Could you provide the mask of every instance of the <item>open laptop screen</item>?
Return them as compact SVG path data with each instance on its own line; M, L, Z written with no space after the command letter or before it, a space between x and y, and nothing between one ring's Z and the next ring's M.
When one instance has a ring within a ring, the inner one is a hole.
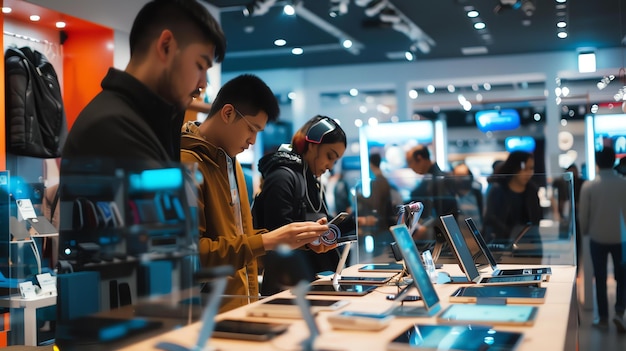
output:
M421 261L418 251L406 225L404 223L390 227L390 230L396 241L402 253L405 264L413 280L413 284L417 289L424 302L426 310L430 313L435 312L440 309L439 298L430 278Z
M450 244L461 268L464 272L468 280L473 281L480 275L475 265L470 251L466 243L462 233L454 216L450 214L448 215L440 216L441 221Z
M497 265L497 261L493 255L487 244L472 218L466 218L465 221L469 229L475 240L478 244L483 253L488 260L492 268L495 268Z

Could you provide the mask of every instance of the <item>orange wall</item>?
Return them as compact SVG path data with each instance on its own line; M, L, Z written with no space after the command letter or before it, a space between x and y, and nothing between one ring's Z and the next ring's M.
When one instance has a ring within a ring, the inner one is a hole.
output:
M63 45L63 96L68 127L69 129L80 112L94 96L101 91L100 83L109 68L113 66L113 30L93 25L92 29L67 30L68 38Z
M44 26L52 28L55 18L59 16L67 22L68 26L66 30L68 37L63 46L63 81L62 92L68 127L69 129L79 113L94 96L101 90L100 83L108 68L113 66L113 48L114 30L80 19L66 15L25 2L16 0L0 0L0 4L11 6L14 10L12 14L16 20L27 22L28 14L34 9L49 21L31 25L36 26ZM6 170L6 148L5 109L4 60L0 60L0 110L2 114L0 121L0 170ZM4 27L4 15L0 13L0 25ZM4 37L1 38L0 43L4 48Z
M5 79L5 75L4 60L0 60L0 82L3 82L0 85L0 109L2 116L0 126L0 170L6 170L6 140L5 117L5 87L4 83ZM4 29L4 16L0 16L0 24ZM1 47L5 48L4 47L4 35L0 40ZM4 4L2 0L0 0L0 4Z

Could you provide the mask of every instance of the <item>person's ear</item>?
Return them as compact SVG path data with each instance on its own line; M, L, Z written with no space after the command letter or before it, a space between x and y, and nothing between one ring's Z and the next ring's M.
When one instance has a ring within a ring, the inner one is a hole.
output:
M157 51L159 56L162 60L166 60L167 58L174 49L175 44L175 40L171 31L167 30L162 30L161 34L157 40Z
M229 124L233 121L234 121L236 113L233 106L229 104L225 104L222 108L221 111L220 116L225 124Z

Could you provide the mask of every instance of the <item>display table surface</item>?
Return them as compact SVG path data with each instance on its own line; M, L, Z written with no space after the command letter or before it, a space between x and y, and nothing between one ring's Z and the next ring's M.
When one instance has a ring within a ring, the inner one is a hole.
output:
M15 309L23 309L24 315L23 319L24 343L27 346L38 346L37 335L37 325L36 312L38 308L52 306L56 304L57 297L56 293L51 295L42 295L31 298L24 298L20 295L0 296L0 307L3 307Z
M517 350L522 351L553 350L575 350L577 341L577 309L574 295L576 270L575 266L551 266L553 273L549 281L541 284L547 288L545 303L540 304L536 322L533 326L521 327L497 326L495 330L523 332L523 339ZM428 317L396 317L388 327L378 332L334 330L327 321L328 314L336 312L321 312L315 317L320 333L315 342L315 349L334 350L385 350L388 343L404 330L417 323L424 324L436 324L436 316ZM299 343L308 337L309 333L304 321L300 319L257 318L246 316L246 310L252 305L248 305L217 315L216 320L229 318L256 321L274 321L292 324L288 331L270 341L264 342L243 341L213 338L207 344L206 350L241 350L252 349L256 351L269 350L300 350ZM393 302L386 300L386 295L397 292L398 287L387 285L378 288L370 294L360 297L314 296L319 299L347 299L351 302L341 310L383 312L391 306ZM120 350L156 350L155 345L161 341L175 343L191 348L197 341L200 326L199 322L128 346ZM450 304L449 297L452 292L464 284L435 284L441 303L442 310ZM363 264L358 264L344 270L344 275L386 276L391 273L360 273L357 268ZM444 265L443 270L454 276L462 275L458 265ZM276 295L288 297L292 295L290 291L284 291ZM520 268L515 265L503 265L499 268ZM418 305L422 302L411 302L407 304Z

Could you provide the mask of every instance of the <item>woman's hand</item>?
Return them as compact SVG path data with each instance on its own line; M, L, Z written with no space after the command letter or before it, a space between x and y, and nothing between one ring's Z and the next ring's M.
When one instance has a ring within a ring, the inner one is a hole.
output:
M266 250L274 250L279 244L286 244L293 248L299 248L316 240L325 232L329 229L328 225L319 223L320 222L305 221L307 222L293 222L278 228L262 235L264 246Z

